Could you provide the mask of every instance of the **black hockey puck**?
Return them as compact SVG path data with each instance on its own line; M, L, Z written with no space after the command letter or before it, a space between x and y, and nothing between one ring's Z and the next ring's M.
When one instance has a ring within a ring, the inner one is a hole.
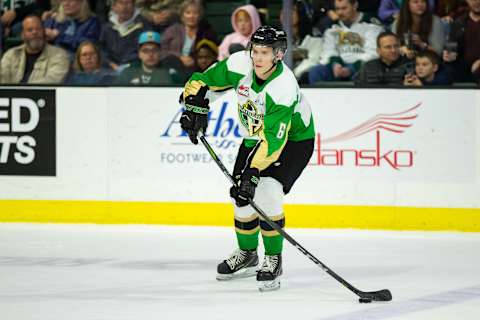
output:
M365 298L360 298L359 301L361 303L371 303L372 301L371 299Z

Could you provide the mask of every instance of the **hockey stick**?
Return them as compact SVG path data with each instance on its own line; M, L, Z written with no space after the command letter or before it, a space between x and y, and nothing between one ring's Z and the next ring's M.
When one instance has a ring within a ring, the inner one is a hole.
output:
M252 199L249 199L249 202L252 207L267 223L269 225L291 243L295 247L317 265L336 280L358 296L360 297L359 302L384 301L391 301L392 297L391 293L387 288L379 291L367 292L362 291L356 288L337 274L314 256L267 216L262 209L258 207ZM235 185L235 181L206 139L203 133L200 133L199 138L209 153L212 158L224 174L233 185Z

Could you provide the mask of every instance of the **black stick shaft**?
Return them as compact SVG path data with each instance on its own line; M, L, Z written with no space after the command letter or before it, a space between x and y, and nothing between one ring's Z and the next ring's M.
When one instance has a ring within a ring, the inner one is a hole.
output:
M301 245L285 231L274 222L264 213L262 209L257 206L255 202L251 199L249 199L250 204L265 221L274 229L286 239L301 252L305 255L318 266L335 279L351 291L361 297L366 293L359 290L349 283L323 263ZM202 133L199 138L213 159L231 183L234 185L235 181L231 174L230 174L208 142Z

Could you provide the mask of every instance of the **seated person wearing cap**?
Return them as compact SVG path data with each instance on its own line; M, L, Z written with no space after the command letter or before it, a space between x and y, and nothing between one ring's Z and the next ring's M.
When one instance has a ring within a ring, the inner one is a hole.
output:
M138 45L138 54L139 60L132 62L129 67L122 71L117 81L118 84L149 85L161 85L180 84L180 81L175 81L175 70L164 67L160 63L160 49L161 37L158 32L150 31L145 31L139 36Z

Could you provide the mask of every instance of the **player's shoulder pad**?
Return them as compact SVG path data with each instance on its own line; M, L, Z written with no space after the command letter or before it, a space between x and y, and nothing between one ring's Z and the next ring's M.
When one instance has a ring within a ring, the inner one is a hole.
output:
M282 73L270 82L268 86L267 92L276 104L287 106L291 106L298 100L299 89L297 81L292 71L284 64Z
M229 71L245 75L252 71L252 62L247 51L239 51L229 56L227 62L226 62L228 70Z

